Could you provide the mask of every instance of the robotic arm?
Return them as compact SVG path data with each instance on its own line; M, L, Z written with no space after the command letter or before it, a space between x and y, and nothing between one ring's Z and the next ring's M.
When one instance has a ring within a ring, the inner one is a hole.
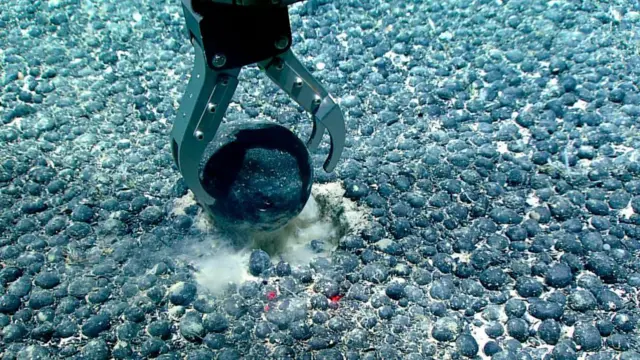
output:
M199 164L207 145L213 140L237 86L239 74L243 66L256 63L267 76L314 117L313 130L307 145L310 151L316 151L326 129L330 136L330 152L323 166L325 172L333 171L343 151L346 131L342 112L326 90L299 61L291 50L292 37L287 6L302 0L182 0L183 9L186 23L195 52L195 62L189 82L179 108L171 133L173 158L187 185L203 205L212 205L214 200L203 187L199 178Z

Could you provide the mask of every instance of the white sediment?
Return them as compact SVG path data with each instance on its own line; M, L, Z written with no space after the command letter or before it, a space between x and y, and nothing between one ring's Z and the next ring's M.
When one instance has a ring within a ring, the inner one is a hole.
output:
M508 150L508 143L503 141L498 141L496 142L497 146L497 151L501 154L507 153L511 152Z

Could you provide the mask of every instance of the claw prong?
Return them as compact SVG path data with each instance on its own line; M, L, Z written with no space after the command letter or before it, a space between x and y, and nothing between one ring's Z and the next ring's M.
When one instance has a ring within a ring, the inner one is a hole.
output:
M241 69L239 68L220 71L216 71L207 66L205 58L198 42L194 42L195 54L195 61L193 71L185 92L181 100L179 112L182 116L175 119L171 133L174 160L185 182L197 199L207 205L212 204L214 200L204 189L200 181L200 161L207 146L214 138L237 86L237 78Z
M317 121L313 121L313 127L311 135L307 143L307 147L311 152L315 152L318 148L322 140L324 133L325 129L324 125Z
M324 166L325 171L330 172L334 169L343 152L346 133L343 114L328 92L299 61L290 49L274 59L269 59L259 63L258 67L263 68L268 77L291 97L295 101L314 117L313 130L307 145L311 151L316 151L322 140L325 128L329 132L331 143L330 152Z

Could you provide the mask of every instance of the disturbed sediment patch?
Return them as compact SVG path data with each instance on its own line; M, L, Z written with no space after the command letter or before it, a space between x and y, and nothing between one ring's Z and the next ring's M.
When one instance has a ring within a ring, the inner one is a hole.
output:
M230 283L238 283L255 278L249 273L249 261L251 253L254 249L262 249L271 256L271 261L283 260L293 266L306 265L316 256L326 256L336 247L338 242L343 236L360 231L367 226L368 216L367 209L344 197L344 188L340 182L317 184L312 190L312 195L301 213L283 228L275 232L246 234L247 245L237 250L236 242L225 234L217 231L210 218L205 213L201 213L194 224L198 229L208 234L204 238L197 241L186 240L187 245L179 255L180 258L189 263L196 269L195 277L200 286L215 293L221 291ZM174 213L180 214L184 208L195 203L191 194L177 200Z

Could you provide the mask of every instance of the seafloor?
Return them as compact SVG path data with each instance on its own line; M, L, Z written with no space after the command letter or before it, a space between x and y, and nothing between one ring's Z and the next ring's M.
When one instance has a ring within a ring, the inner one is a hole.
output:
M247 265L198 277L188 251L219 241L190 197L171 158L168 133L193 63L193 49L186 37L179 0L5 0L0 3L1 126L0 137L0 358L5 359L183 359L461 359L639 360L640 216L640 5L637 1L449 0L440 1L312 0L290 7L295 52L340 102L348 127L347 149L335 173L325 174L320 166L328 151L326 142L316 156L316 188L344 186L344 205L351 201L367 216L364 230L342 229L325 255L293 265L260 251L253 252ZM279 122L306 139L312 127L309 117L254 67L246 68L226 121L260 118ZM249 273L210 292L206 281L237 273ZM249 29L252 24L238 24L234 32Z

